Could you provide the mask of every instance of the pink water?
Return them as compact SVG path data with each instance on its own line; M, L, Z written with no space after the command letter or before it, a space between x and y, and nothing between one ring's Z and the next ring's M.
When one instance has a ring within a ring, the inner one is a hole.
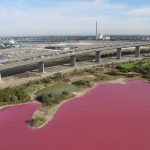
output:
M55 117L50 123L41 129L33 131L28 128L26 121L30 119L33 112L38 108L38 104L29 104L7 108L0 111L0 150L150 150L150 84L139 81L127 81L126 85L116 84L106 84L100 85L90 91L85 95L80 98L75 99L66 103L60 108Z

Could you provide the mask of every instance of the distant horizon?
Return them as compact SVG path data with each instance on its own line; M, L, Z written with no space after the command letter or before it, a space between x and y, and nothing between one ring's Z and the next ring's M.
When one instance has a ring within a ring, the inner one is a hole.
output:
M6 36L0 36L0 38L10 38L25 37L49 37L53 36L57 37L62 36L74 36L72 37L79 36L84 36L82 37L87 36L93 36L94 38L95 35L86 34L88 35L84 34L86 35L74 35L76 34L72 35L67 34L65 35L61 35L57 34L59 35L20 35L12 36L14 35ZM150 36L150 34L105 34L103 35L110 36Z

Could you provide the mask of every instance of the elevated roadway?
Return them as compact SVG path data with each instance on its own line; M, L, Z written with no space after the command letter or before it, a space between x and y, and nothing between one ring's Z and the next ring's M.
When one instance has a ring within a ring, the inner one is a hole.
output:
M113 51L115 50L117 51L117 55L116 57L117 59L121 59L122 49L133 48L135 47L135 57L139 57L140 55L140 47L145 47L150 46L150 42L106 42L108 43L104 43L98 44L88 45L74 49L70 50L65 50L53 53L49 51L50 52L42 53L37 55L29 56L31 55L21 58L17 59L13 62L2 64L0 67L0 76L1 78L1 73L2 71L18 67L25 66L33 64L38 64L38 67L40 72L44 72L44 63L45 61L54 60L60 58L64 58L69 57L71 66L76 66L76 56L78 55L95 52L96 56L96 62L100 63L101 52Z

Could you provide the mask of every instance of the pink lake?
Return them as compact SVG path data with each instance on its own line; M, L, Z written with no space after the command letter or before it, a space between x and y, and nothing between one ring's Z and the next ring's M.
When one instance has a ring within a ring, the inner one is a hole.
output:
M127 81L125 85L121 84L102 84L91 90L85 95L79 98L76 98L64 104L58 111L55 116L53 120L44 127L38 130L33 130L29 129L26 121L30 119L34 111L38 108L38 104L28 104L6 108L0 111L0 150L150 150L150 83L145 83L141 81Z

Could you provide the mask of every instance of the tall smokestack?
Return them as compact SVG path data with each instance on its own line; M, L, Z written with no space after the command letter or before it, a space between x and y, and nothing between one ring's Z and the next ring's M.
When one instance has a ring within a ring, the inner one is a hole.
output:
M98 30L97 27L98 29L98 24L96 20L96 41L97 39Z

